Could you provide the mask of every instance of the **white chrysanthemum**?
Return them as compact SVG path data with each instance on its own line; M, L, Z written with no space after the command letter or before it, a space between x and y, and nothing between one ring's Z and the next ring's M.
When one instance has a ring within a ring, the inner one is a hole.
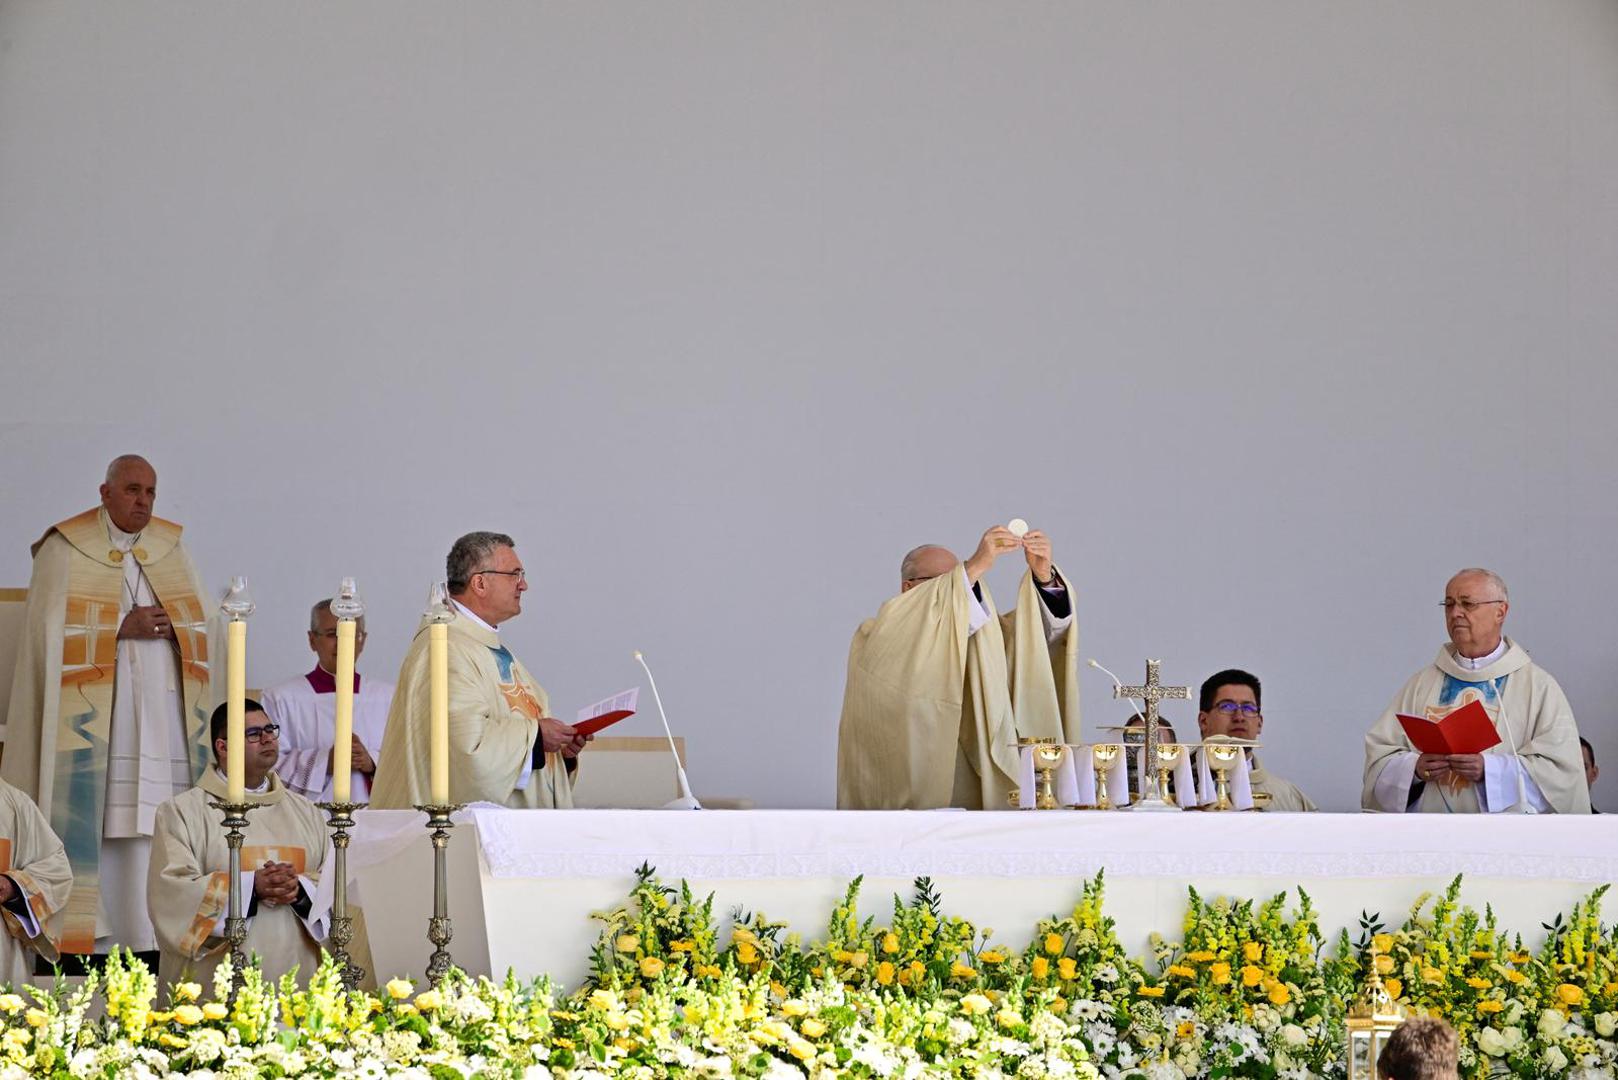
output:
M191 1033L188 1053L190 1060L198 1064L207 1064L222 1058L226 1049L227 1041L223 1032L210 1028L204 1028Z

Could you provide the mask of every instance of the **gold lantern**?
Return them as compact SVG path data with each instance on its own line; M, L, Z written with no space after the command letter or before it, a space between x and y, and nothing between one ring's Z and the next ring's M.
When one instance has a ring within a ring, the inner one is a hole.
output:
M1368 975L1363 985L1360 998L1349 1008L1346 1019L1348 1054L1347 1080L1379 1080L1377 1061L1388 1038L1408 1018L1405 1007L1395 1002L1383 984L1377 971L1374 949L1368 963Z

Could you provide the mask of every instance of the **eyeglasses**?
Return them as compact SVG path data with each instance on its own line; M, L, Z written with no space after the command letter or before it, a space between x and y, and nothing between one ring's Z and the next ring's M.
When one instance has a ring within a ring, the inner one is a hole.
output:
M1504 604L1505 600L1482 600L1476 601L1467 599L1457 600L1446 598L1440 605L1447 612L1451 612L1458 606L1464 611L1470 613L1480 606L1490 604Z
M281 727L273 722L265 725L246 728L244 734L246 741L255 744L259 743L265 738L276 739Z
M1230 716L1240 713L1244 717L1256 717L1260 715L1261 709L1257 704L1249 703L1239 703L1228 701L1220 701L1213 706L1214 710Z
M483 570L475 571L472 576L476 576L479 574L487 574L503 576L511 576L522 582L526 582L526 574L524 568L509 571L493 570Z

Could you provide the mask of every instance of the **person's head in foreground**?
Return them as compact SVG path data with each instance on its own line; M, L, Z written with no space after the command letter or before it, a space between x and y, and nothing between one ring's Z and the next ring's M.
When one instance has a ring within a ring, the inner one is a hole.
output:
M1458 1063L1458 1040L1455 1031L1443 1020L1430 1017L1414 1017L1402 1024L1386 1041L1377 1062L1377 1071L1381 1080L1459 1080Z

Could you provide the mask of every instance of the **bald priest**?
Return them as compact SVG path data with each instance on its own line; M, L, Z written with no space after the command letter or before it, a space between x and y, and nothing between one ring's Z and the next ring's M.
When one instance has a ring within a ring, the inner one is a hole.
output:
M986 531L974 553L963 563L945 548L929 545L912 550L901 563L901 591L858 628L850 648L838 746L838 807L844 809L1005 808L1019 777L1018 737L1078 741L1077 631L1072 593L1052 560L1050 540L1039 530L1020 536L999 525ZM1027 561L1015 609L1000 617L981 578L1001 555L1020 550Z

